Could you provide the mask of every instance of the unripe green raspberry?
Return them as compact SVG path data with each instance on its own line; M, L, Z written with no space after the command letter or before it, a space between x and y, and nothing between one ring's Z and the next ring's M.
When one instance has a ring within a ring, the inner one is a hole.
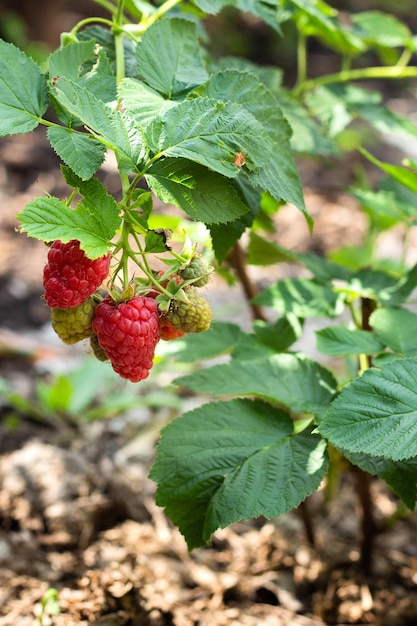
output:
M190 303L186 303L179 300L172 300L167 316L172 325L178 330L187 333L193 332L196 333L205 331L209 329L212 321L212 311L208 301L196 290L191 288L186 291L186 296Z
M69 344L73 344L92 335L92 323L96 306L95 300L91 297L79 305L67 309L51 308L52 326L54 330L64 343Z
M208 284L210 276L212 272L212 268L199 256L194 256L188 265L183 269L179 273L183 280L193 280L195 281L191 284L196 287L203 287Z
M100 345L97 337L94 333L90 338L90 345L93 353L95 357L99 360L104 362L109 360L109 359L103 349Z

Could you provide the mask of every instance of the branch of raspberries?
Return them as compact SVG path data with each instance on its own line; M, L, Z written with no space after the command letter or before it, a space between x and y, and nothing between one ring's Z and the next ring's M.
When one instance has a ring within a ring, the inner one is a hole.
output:
M189 332L196 333L208 330L212 319L212 312L209 303L198 290L208 284L212 269L187 242L180 255L171 251L172 258L164 261L170 268L164 272L151 271L145 252L140 247L138 256L125 241L122 257L114 272L110 276L111 254L92 260L87 257L76 239L65 243L58 240L53 242L49 249L43 277L45 300L51 310L52 327L64 343L71 344L89 338L92 353L101 361L110 361L112 367L120 376L133 382L141 381L147 377L152 366L156 346L159 340L174 340ZM127 281L127 258L133 258L146 276ZM122 288L116 288L115 280L122 271ZM101 285L108 279L104 290Z

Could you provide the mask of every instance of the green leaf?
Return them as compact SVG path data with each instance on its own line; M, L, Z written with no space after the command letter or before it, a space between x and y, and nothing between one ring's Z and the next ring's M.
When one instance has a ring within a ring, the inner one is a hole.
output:
M328 317L332 318L341 314L344 305L342 296L334 291L331 287L321 284L314 280L306 278L296 278L294 279L283 279L267 288L254 298L254 302L262 306L268 306L273 308L283 314L291 313L300 318L313 317L313 318Z
M351 277L352 273L349 269L326 258L312 253L298 253L283 247L276 243L262 237L254 231L251 231L249 235L248 257L247 262L254 265L272 265L278 263L296 262L300 263L310 270L314 277L319 282L330 282L336 279L343 280L347 280Z
M94 94L98 98L106 102L113 102L116 98L116 79L107 57L102 48L96 49L96 43L94 39L88 41L78 42L60 48L51 54L48 61L50 78L59 77L64 77L84 87Z
M380 168L396 180L415 193L417 193L417 173L409 169L403 167L391 165L383 162L379 160L363 148L359 147L360 152L371 162Z
M197 98L193 100L185 101L167 111L148 126L146 134L149 144L156 152L160 152L167 156L182 157L198 163L228 177L236 177L240 170L234 163L237 153L242 152L246 159L246 168L256 169L266 164L272 148L271 144L261 124L240 105L233 103L225 103L206 98Z
M152 120L169 108L176 105L171 101L167 101L158 93L137 79L131 78L127 78L122 80L119 86L119 95L122 99L124 108L131 119L144 131Z
M75 210L53 197L43 198L38 198L26 205L23 211L17 215L22 225L21 230L31 236L47 242L59 239L65 243L73 239L79 239L81 247L90 258L97 258L107 253L112 239L120 223L119 210L117 204L112 196L108 195L102 184L96 178L85 182L79 180L78 189L84 197Z
M158 505L166 507L166 512L179 527L191 549L208 542L213 532L239 520L262 516L273 518L294 508L319 486L327 468L327 459L324 442L306 430L294 435L292 422L288 415L278 409L258 401L234 400L204 405L174 421L163 430L156 457L150 476L158 482L156 500Z
M235 69L226 69L213 74L206 83L197 90L200 96L227 102L233 102L241 105L259 121L275 141L288 143L291 133L290 127L280 111L279 104L274 94L264 85L260 81L257 76L247 71L239 71Z
M235 0L236 6L240 11L252 14L259 18L274 30L277 34L282 34L282 33L277 16L277 5L275 1L267 0ZM230 2L227 3L229 6Z
M330 326L316 332L317 342L317 349L322 353L327 355L336 356L363 354L372 355L383 351L383 344L371 332L360 330L351 330L343 326Z
M146 234L145 239L145 252L150 253L162 253L167 251L166 236L164 232L159 232L151 230Z
M179 362L193 362L216 357L228 353L230 353L244 333L237 324L226 322L213 322L209 330L205 332L197 334L188 334L183 338L175 342L179 349L175 350L175 360Z
M380 270L361 270L353 275L350 280L348 286L349 291L359 296L369 298L387 306L397 306L405 302L410 294L417 285L417 265L414 265L407 273L400 277L394 276Z
M286 4L294 14L296 20L299 28L305 35L317 37L323 41L329 46L339 52L352 55L359 53L366 47L359 37L352 32L347 31L336 21L337 11L332 7L322 0L281 0L279 3L284 9Z
M39 382L37 386L37 394L43 410L50 413L61 411L67 412L73 391L69 378L63 375L60 375L55 378L51 384L43 382Z
M406 46L410 43L411 37L411 33L407 26L392 15L375 10L376 11L367 11L351 14L352 23L356 26L356 32L358 36L372 46L398 47Z
M325 283L329 283L336 280L341 280L346 281L350 279L353 273L350 269L325 257L312 253L298 253L297 256L299 262L307 268L318 282Z
M256 216L253 210L251 210L238 219L228 223L226 229L222 225L210 224L209 227L213 250L217 261L220 265L224 261L232 249L234 245L240 238L247 228L251 226Z
M136 53L138 70L145 82L151 87L170 99L189 91L206 80L208 75L203 66L200 47L198 42L196 25L188 20L176 18L170 19L166 18L158 21L147 29L137 47Z
M416 331L417 325L417 314L409 310L400 308L379 308L371 315L370 324L374 330L378 338L387 346L395 352L407 356L417 356L417 335Z
M249 334L245 333L233 349L232 354L232 358L237 360L244 361L263 359L273 356L276 352L273 347L259 340L259 338L253 333Z
M410 510L413 511L417 501L417 458L406 459L401 461L393 461L379 457L372 457L357 453L347 453L343 450L343 454L355 465L372 475L376 475L383 479L403 501Z
M64 78L59 78L51 89L61 106L71 114L80 119L86 127L93 132L96 139L114 150L118 159L120 169L122 173L129 173L133 171L140 171L145 154L141 130L135 128L133 121L126 116L122 116L118 111L113 111L108 105L97 98L85 88L75 84Z
M105 158L105 146L88 135L74 131L70 128L58 127L50 127L47 132L49 141L57 154L81 179L86 180L90 178L98 170Z
M259 81L265 85L276 97L282 86L282 69L274 66L260 66L243 57L226 56L216 60L215 68L225 70L234 69L251 73L258 77Z
M89 41L93 38L103 51L111 66L113 73L116 74L116 55L114 35L112 31L105 27L98 24L89 27L77 32L77 39L84 41ZM123 41L124 58L125 76L137 76L136 58L135 54L136 44L130 39L124 36ZM88 63L86 69L91 69Z
M265 166L256 171L247 173L248 181L254 186L264 191L268 191L275 200L288 202L293 204L304 213L309 227L312 228L313 221L305 206L302 187L299 172L293 158L292 153L284 147L277 144L273 146L274 148L274 155Z
M319 424L319 432L338 448L345 449L349 452L360 453L397 461L417 457L417 359L396 359L377 370L373 368L366 371L343 389Z
M46 79L42 74L38 65L12 44L0 40L0 136L10 135L29 132L38 126L40 121L48 106L48 93Z
M272 265L279 263L283 263L294 262L298 260L298 254L262 237L259 234L252 230L249 235L250 239L249 238L248 256L247 260L248 264L265 266Z
M358 115L385 136L388 133L397 135L402 138L411 141L415 141L417 134L417 125L408 117L395 113L388 108L381 105L364 104L358 107Z
M317 116L327 128L330 136L334 136L344 130L353 119L358 116L360 111L372 106L376 111L381 104L381 93L349 84L337 84L333 85L320 86L315 89L306 95L306 101L312 113Z
M281 113L279 103L274 94L262 84L254 74L231 69L217 72L198 91L202 96L242 105L256 120L261 123L268 136L268 146L272 141L272 154L270 160L259 171L248 174L249 182L253 185L269 192L276 199L294 203L301 210L306 212L298 171L292 155L289 142L291 134L291 130L287 122ZM238 150L247 157L246 151L242 148Z
M298 355L282 353L265 358L260 358L256 360L244 361L240 359L233 360L229 363L214 366L175 380L176 384L187 387L198 393L207 393L215 395L234 395L263 397L289 407L293 413L302 413L306 411L315 414L322 414L327 408L331 399L337 388L337 384L330 372L313 361Z
M296 152L304 154L315 155L337 155L338 151L335 144L326 136L321 128L303 105L287 91L282 88L279 92L275 94L280 107L292 130L292 135L290 139L291 149Z
M261 192L255 189L248 184L247 179L239 176L235 180L242 198L249 208L249 211L239 218L228 224L227 229L221 225L211 224L209 227L213 250L217 261L220 265L230 252L235 244L240 238L247 228L250 228L259 214L261 202Z
M254 322L253 326L255 334L259 341L270 347L277 352L281 352L286 350L301 336L303 328L302 323L298 318L290 314L280 318L272 324L267 323L260 320Z
M231 222L250 210L242 200L235 185L227 178L202 166L185 159L177 158L166 158L156 162L147 172L146 179L151 190L166 204L173 204L179 207L193 219L208 224Z
M393 191L378 190L377 192L356 188L349 190L361 204L379 230L385 230L392 227L399 222L404 222L412 223L417 217L417 206L402 202L396 196Z

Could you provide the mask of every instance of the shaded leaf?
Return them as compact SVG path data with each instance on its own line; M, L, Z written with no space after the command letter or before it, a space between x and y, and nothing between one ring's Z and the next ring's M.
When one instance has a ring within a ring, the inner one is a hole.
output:
M230 353L243 335L243 332L238 325L227 322L213 322L209 330L205 332L197 334L188 334L176 343L179 349L175 349L175 360L181 362L193 362L216 357L225 354Z
M371 315L370 324L374 330L377 336L384 344L397 353L408 356L413 356L417 355L417 314L409 310L400 308L379 308Z
M166 158L156 162L147 172L146 179L150 188L164 203L176 205L188 214L192 219L209 224L230 222L246 213L249 209L243 202L237 189L229 179L202 166L182 158Z
M207 393L215 395L230 395L257 396L276 401L289 408L296 413L310 412L316 414L325 412L338 385L330 372L313 361L293 354L281 353L270 357L247 361L235 359L229 363L214 366L175 380L176 384L187 387L198 393Z
M400 461L393 461L379 457L372 457L357 453L347 453L343 451L346 457L355 465L372 475L376 475L383 479L403 501L410 510L413 511L417 501L417 458L413 458Z

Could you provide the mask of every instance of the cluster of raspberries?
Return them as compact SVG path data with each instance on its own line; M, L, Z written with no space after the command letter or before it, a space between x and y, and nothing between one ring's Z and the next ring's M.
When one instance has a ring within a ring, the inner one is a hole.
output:
M136 382L146 379L152 366L156 344L160 339L169 340L176 339L189 332L199 332L207 330L211 325L212 313L209 303L193 286L200 287L208 282L207 270L198 257L182 271L179 280L187 281L192 280L192 285L187 286L187 302L173 299L168 311L161 313L155 300L155 294L132 296L127 299L115 300L109 293L102 298L97 291L109 274L110 254L94 260L89 259L81 249L78 240L72 240L66 243L56 240L50 247L43 277L46 302L51 309L52 326L64 343L72 344L89 337L92 350L97 358L104 361L109 360L114 370L123 378Z

